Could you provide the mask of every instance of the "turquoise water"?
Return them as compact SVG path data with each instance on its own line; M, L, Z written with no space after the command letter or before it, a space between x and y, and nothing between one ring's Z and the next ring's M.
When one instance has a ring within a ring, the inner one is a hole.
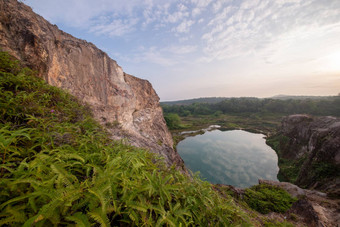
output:
M247 187L258 184L258 179L277 180L277 174L279 169L277 164L278 160L276 153L265 142L264 135L252 133L240 130L223 131L215 130L204 133L205 134L186 138L177 145L177 150L184 161L187 168L194 172L199 171L202 178L212 183L216 183L232 185L238 187Z

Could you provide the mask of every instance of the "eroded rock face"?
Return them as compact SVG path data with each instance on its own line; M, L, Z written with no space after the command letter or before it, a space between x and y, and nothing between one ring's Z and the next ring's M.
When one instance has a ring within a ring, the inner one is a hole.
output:
M281 188L285 190L293 197L298 199L286 213L285 216L291 218L295 217L295 220L288 220L290 221L297 222L296 225L299 226L317 226L323 227L324 226L332 226L337 227L340 222L340 215L339 211L340 205L339 200L329 199L325 193L320 192L313 190L309 190L303 189L293 184L286 182L281 182L266 180L259 180L259 184L266 184L275 186Z
M340 143L340 119L331 116L325 117L313 117L306 115L292 115L283 119L282 123L281 134L286 138L284 142L281 141L282 145L282 149L281 154L283 158L294 160L301 158L304 160L299 172L297 180L295 183L300 186L308 188L313 188L325 191L338 196L340 195Z
M166 162L170 165L174 163L178 166L183 166L183 162L179 155L173 150L173 143L171 135L167 129L159 102L159 98L149 82L124 73L121 67L105 53L92 44L74 37L60 30L35 13L27 6L14 0L0 0L0 48L8 52L29 67L37 71L39 76L43 78L50 84L67 90L84 102L90 104L95 118L104 125L108 125L114 139L120 139L127 138L132 145L148 148L153 152L158 153L164 157Z

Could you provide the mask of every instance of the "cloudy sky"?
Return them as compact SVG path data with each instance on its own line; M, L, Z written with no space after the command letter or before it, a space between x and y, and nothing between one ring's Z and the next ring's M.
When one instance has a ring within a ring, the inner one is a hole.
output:
M162 101L204 97L235 97L246 96L267 97L279 94L302 95L337 95L340 91L340 0L334 0L166 0L41 0L24 0L35 12L41 15L61 29L79 38L92 42L107 53L121 65L125 72L151 81Z

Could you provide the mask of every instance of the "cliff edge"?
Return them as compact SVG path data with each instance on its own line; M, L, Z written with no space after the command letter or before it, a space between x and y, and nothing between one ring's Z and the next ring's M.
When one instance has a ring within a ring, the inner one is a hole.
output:
M183 162L179 155L174 151L172 138L166 126L159 102L159 98L149 82L124 73L121 67L105 53L92 44L74 37L60 30L40 16L34 13L31 8L15 0L0 0L0 49L8 52L29 67L37 71L39 76L50 84L67 90L81 101L90 105L94 116L99 122L107 127L114 139L126 139L133 145L146 148L163 156L169 165L175 164L182 167Z
M335 117L328 116L320 117L314 117L307 115L299 114L286 117L282 120L282 126L278 135L274 138L269 138L268 142L277 140L277 146L273 148L278 152L280 172L284 175L285 179L299 186L304 188L321 190L333 197L340 198L340 119Z

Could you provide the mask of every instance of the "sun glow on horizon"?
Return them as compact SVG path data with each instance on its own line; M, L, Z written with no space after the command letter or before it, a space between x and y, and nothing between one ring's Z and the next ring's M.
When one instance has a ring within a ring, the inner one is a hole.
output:
M328 66L329 70L333 71L338 72L340 73L340 51L336 52L335 52L327 56L325 59L326 63L325 61L327 68Z

